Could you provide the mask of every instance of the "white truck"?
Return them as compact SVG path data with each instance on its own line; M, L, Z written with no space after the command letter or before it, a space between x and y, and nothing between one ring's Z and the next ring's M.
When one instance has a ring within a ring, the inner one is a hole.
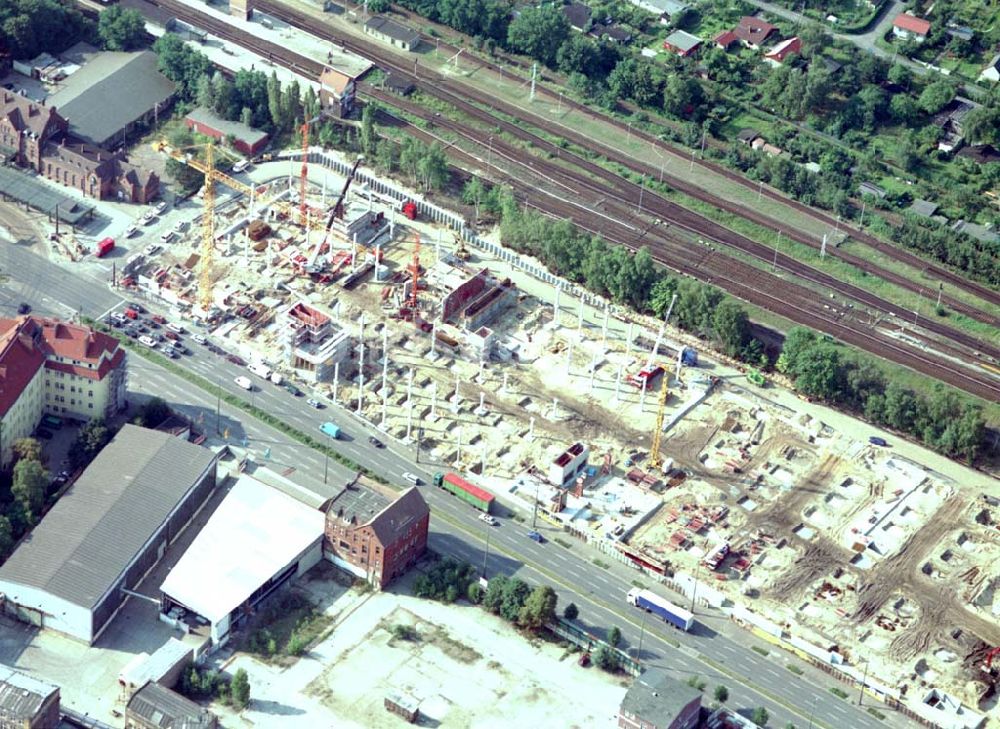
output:
M270 378L271 382L275 384L280 386L283 382L283 377L281 373L275 371L270 374Z
M247 365L247 369L252 373L264 379L269 379L272 373L271 369L263 362L253 362Z

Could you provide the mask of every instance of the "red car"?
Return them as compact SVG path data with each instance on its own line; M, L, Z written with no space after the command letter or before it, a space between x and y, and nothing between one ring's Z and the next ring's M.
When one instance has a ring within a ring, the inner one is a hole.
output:
M164 335L167 339L177 341L179 338L177 334L169 330L164 332Z
M150 316L150 318L155 322L159 324L165 324L167 320L163 316L156 314Z

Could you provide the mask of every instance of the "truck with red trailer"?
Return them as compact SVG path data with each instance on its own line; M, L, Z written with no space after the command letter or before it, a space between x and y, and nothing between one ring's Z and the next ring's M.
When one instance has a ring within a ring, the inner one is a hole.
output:
M485 490L470 483L455 473L438 473L433 476L433 484L451 493L472 506L486 513L490 513L494 500L494 496Z
M114 238L106 237L98 243L95 249L95 253L96 257L101 258L111 251L115 245Z
M666 622L681 630L689 631L694 622L693 614L689 611L676 605L648 590L633 588L627 594L627 602L631 605L645 610L656 615Z

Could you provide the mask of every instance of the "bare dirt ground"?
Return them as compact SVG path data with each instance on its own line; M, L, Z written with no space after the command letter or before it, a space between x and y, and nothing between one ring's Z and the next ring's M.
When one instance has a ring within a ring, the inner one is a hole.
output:
M500 619L468 604L445 605L390 592L359 596L350 591L326 608L333 611L343 599L353 603L341 615L330 636L289 669L267 665L240 653L225 667L229 673L243 666L249 673L253 699L251 707L238 715L218 705L212 705L226 727L306 727L329 726L376 729L402 726L400 718L387 712L383 704L386 694L403 691L419 702L422 726L461 727L615 727L615 713L628 684L592 668L582 669L576 663L577 655L551 643L530 641ZM412 639L395 638L391 629L399 623L412 628Z

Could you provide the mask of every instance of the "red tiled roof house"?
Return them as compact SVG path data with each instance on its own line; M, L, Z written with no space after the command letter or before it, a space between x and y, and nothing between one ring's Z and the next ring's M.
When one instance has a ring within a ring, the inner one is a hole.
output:
M126 352L117 339L84 326L46 318L29 316L0 320L0 466L9 462L13 441L31 435L45 414L88 420L95 417L105 418L125 408L127 391Z
M916 17L907 13L901 13L893 20L893 35L900 38L907 39L911 39L917 42L923 42L926 38L930 31L931 25L929 21Z

